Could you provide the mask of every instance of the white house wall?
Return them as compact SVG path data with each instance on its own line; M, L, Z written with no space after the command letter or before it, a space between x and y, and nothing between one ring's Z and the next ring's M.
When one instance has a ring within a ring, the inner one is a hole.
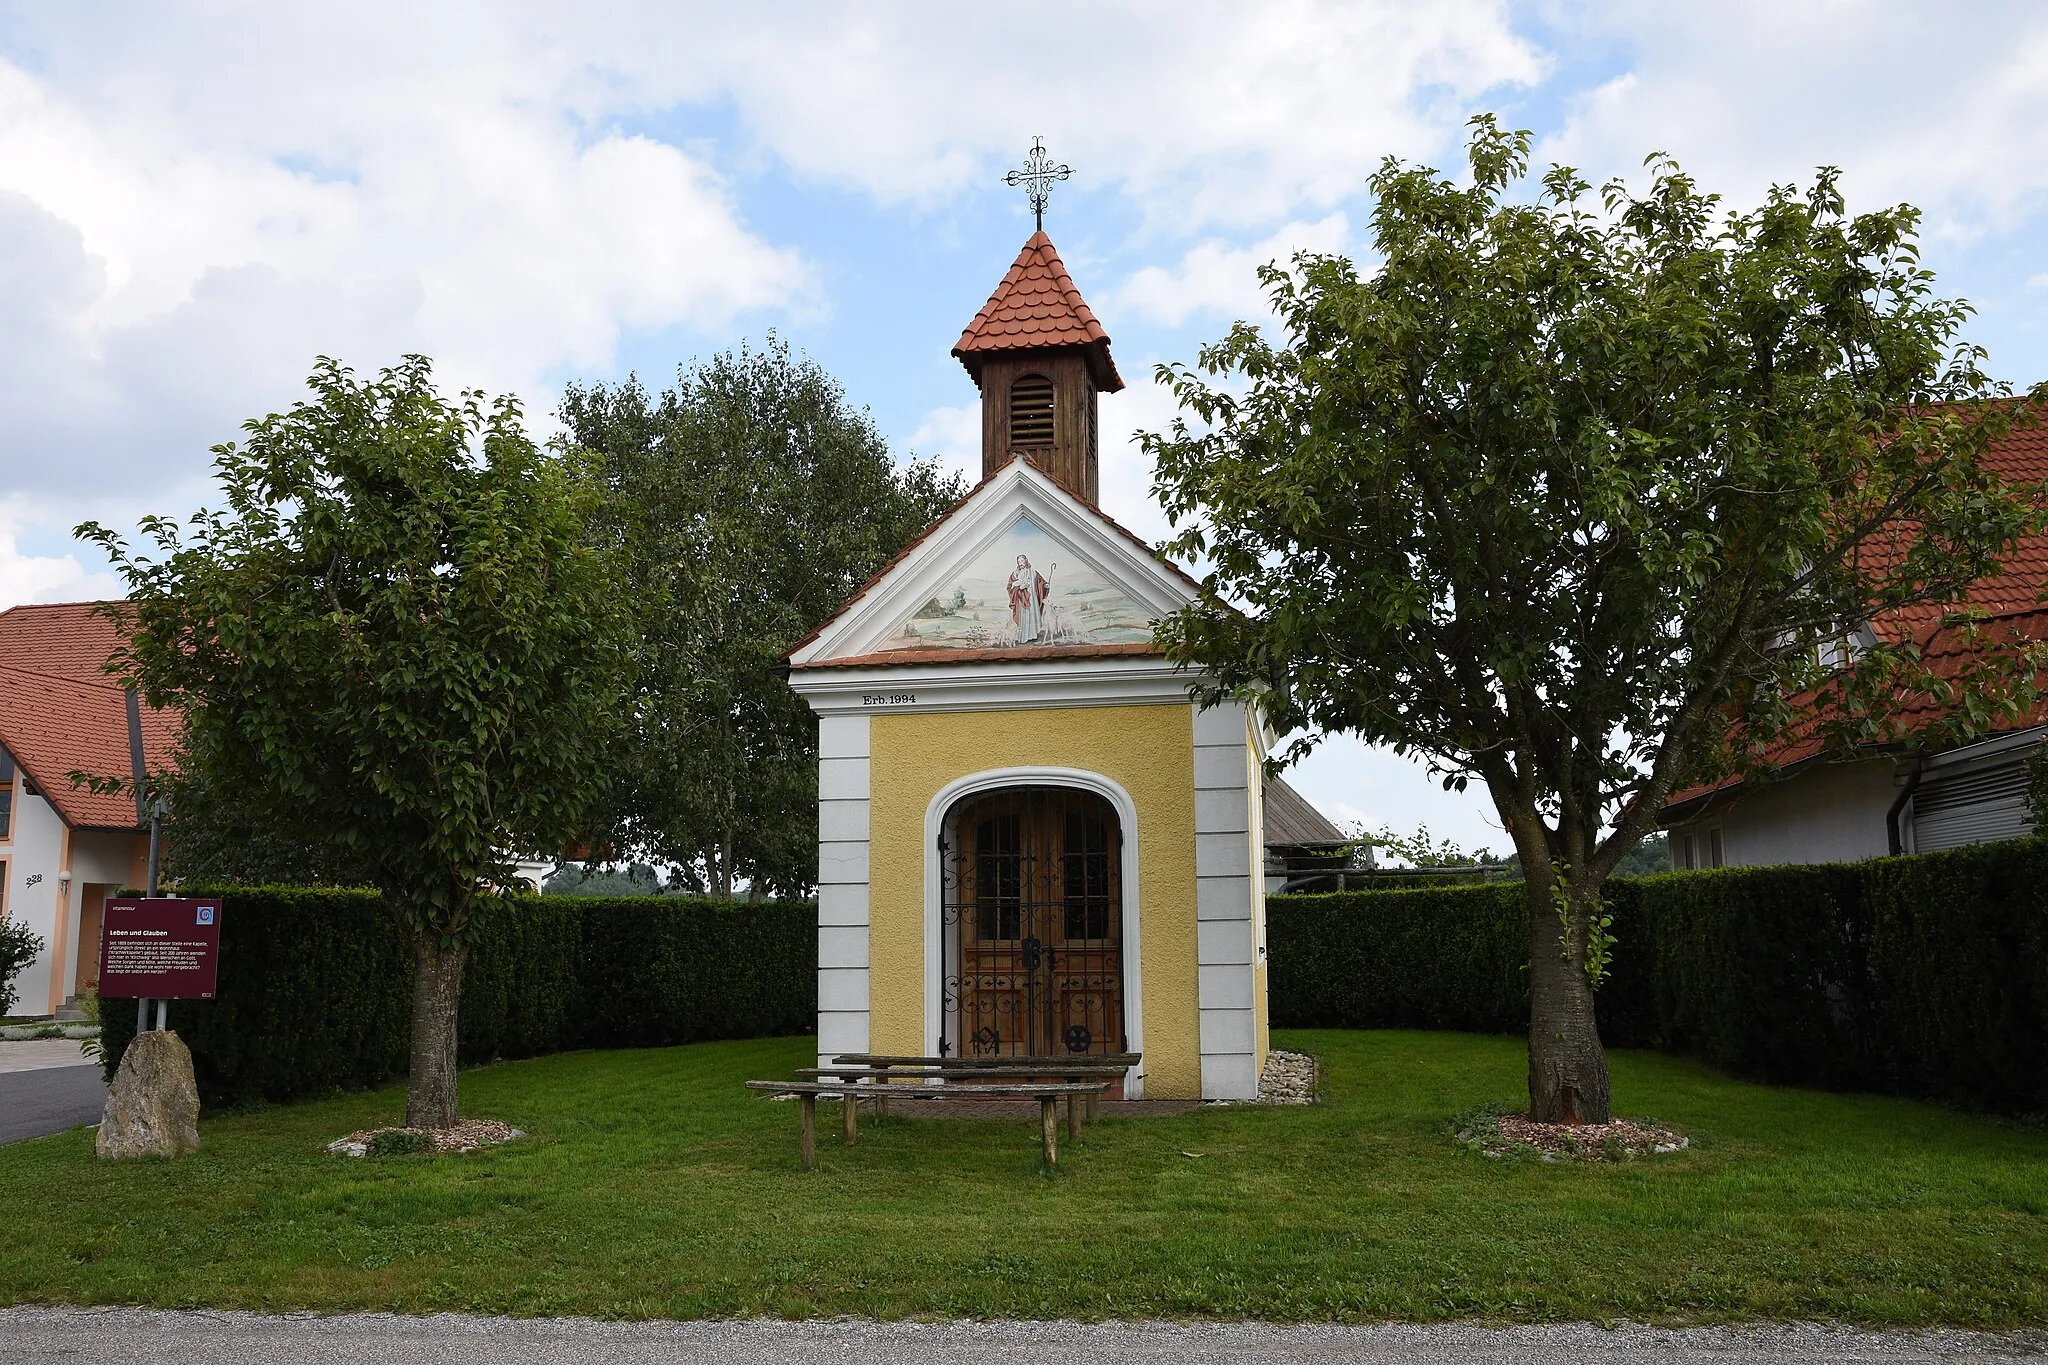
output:
M52 1015L63 1000L51 998L53 957L60 903L60 874L64 826L54 808L41 795L25 795L17 786L12 845L8 853L6 905L8 920L25 924L43 940L43 951L14 980L17 997L13 1012L25 1015Z
M1202 1095L1204 1099L1250 1099L1257 1095L1256 966L1261 949L1257 931L1257 868L1253 856L1254 813L1249 785L1248 720L1241 704L1228 703L1194 712L1199 1034Z
M66 908L67 928L64 959L51 1011L60 1006L77 980L77 968L82 954L85 960L96 963L100 944L83 941L82 911L84 904L84 889L87 884L101 884L115 890L131 884L134 879L133 859L136 836L127 832L77 831L73 834L70 854L71 872Z
M827 1065L834 1054L870 1051L869 963L870 724L866 714L825 714L820 716L819 857L819 1065Z
M1746 794L1716 815L1671 829L1674 839L1692 832L1700 849L1706 848L1706 832L1718 824L1722 830L1724 866L1745 866L1850 862L1889 854L1888 810L1898 796L1892 759L1884 758L1851 763L1820 763Z

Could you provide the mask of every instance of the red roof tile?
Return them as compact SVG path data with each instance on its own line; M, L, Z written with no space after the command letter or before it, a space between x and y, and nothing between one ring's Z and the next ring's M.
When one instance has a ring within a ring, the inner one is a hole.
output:
M1029 239L1011 268L951 351L979 382L981 356L991 353L1067 347L1087 347L1091 374L1099 388L1112 393L1125 387L1109 354L1110 339L1076 287L1047 234L1040 230Z
M122 628L97 610L104 604L91 602L19 605L0 613L0 666L84 681L104 683L111 681L102 669L123 639Z
M2048 535L2023 538L2004 557L2002 571L1978 580L1954 603L1925 603L1889 612L1872 621L1872 628L1889 639L1913 639L1921 644L1923 661L1940 677L1955 677L1975 651L1956 631L1942 629L1942 619L1960 608L1982 613L1978 628L1996 637L2048 640ZM2012 430L1985 453L1984 465L2014 485L2039 485L2048 480L2048 420L2039 425ZM1781 770L1821 758L1824 745L1811 722L1773 748L1766 757L1771 767ZM1673 794L1662 809L1668 814L1714 793L1731 793L1743 785L1741 777L1729 777L1717 783L1695 786ZM1903 698L1898 714L1910 721L1932 722L1941 718L1942 708L1929 696ZM2010 728L2048 722L2047 706ZM1903 551L1903 535L1899 545L1877 547L1878 555Z
M0 741L47 800L73 828L137 829L132 794L101 795L73 786L69 776L73 770L103 777L127 777L131 770L125 691L119 686L0 666ZM176 745L176 723L171 713L144 707L142 725L146 761L153 770L171 763Z
M1150 642L960 649L940 647L887 651L858 656L833 658L800 667L805 670L996 662L1027 662L1102 657L1124 657L1154 655L1164 652Z

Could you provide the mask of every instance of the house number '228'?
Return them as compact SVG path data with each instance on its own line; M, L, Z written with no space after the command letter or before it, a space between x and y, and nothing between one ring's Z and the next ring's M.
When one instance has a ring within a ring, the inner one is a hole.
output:
M868 707L894 706L915 704L916 698L914 693L876 693L874 694L863 694L863 706Z

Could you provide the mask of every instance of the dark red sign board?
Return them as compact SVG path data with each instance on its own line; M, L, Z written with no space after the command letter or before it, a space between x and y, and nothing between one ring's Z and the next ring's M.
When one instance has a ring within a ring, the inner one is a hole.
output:
M222 906L218 899L113 898L104 902L99 987L100 998L211 999L215 996Z

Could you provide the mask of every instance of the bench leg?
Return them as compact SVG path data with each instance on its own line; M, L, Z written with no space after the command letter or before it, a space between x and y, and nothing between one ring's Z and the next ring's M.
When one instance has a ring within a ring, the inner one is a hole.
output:
M1045 1164L1049 1167L1056 1167L1058 1158L1058 1140L1057 1101L1051 1097L1041 1098L1041 1121L1042 1155Z
M1066 1102L1067 1118L1067 1136L1070 1141L1079 1140L1082 1130L1082 1121L1081 1106L1084 1100L1081 1096L1069 1095Z
M808 1172L816 1170L816 1096L811 1094L799 1095L800 1112L800 1168Z
M843 1116L842 1121L842 1144L849 1147L856 1145L858 1130L858 1096L853 1091L850 1085L842 1101Z
M1090 1093L1085 1102L1085 1118L1090 1122L1096 1121L1099 1115L1098 1106L1098 1096Z

